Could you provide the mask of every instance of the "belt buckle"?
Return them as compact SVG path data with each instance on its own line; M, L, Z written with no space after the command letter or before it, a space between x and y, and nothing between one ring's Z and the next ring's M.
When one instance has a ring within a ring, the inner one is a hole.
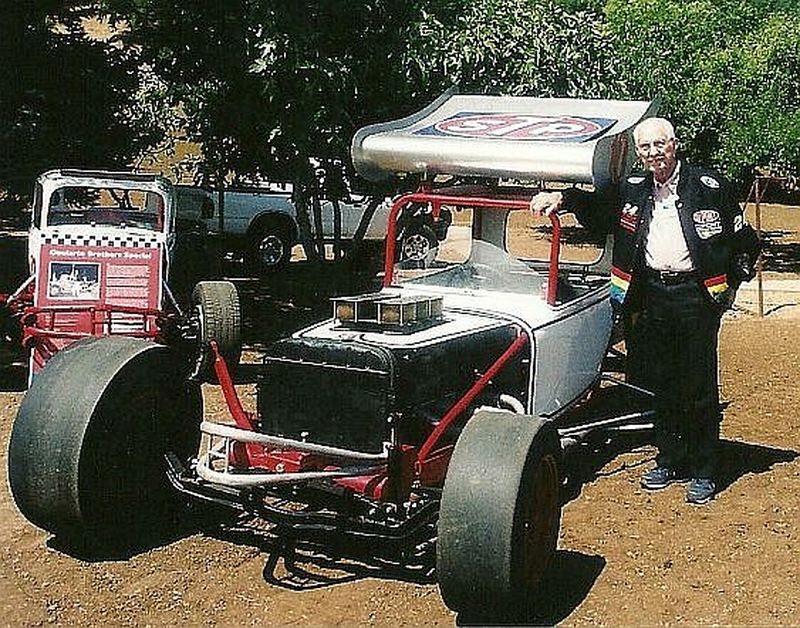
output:
M651 269L649 271L656 280L663 284L670 285L679 281L684 277L688 277L689 273L680 271L671 270Z

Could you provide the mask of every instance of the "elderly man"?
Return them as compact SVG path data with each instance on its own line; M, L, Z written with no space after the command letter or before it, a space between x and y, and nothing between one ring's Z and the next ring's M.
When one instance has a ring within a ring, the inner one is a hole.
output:
M657 465L641 477L642 487L656 491L677 482L689 482L685 499L692 504L704 504L716 495L715 466L721 417L718 392L718 337L721 315L733 302L737 286L750 277L760 246L756 233L747 225L729 184L714 173L677 159L678 142L672 124L664 118L648 118L634 128L635 151L647 171L630 175L619 187L590 193L577 189L538 194L530 201L531 210L539 215L561 210L574 212L582 225L599 233L613 232L614 240L610 297L614 308L625 319L629 380L655 391Z

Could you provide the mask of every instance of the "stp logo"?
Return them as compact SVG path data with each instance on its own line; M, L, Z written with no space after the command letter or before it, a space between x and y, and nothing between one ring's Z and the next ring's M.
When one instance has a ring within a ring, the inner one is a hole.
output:
M418 131L419 134L434 135L448 135L465 137L547 141L580 142L595 136L611 126L616 120L583 118L568 116L547 116L527 114L486 114L462 112Z

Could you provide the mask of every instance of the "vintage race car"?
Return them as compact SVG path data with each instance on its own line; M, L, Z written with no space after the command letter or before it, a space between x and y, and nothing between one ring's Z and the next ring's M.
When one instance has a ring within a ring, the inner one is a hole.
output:
M341 547L366 543L376 555L399 564L434 563L444 602L456 611L500 614L531 599L556 547L560 522L563 448L569 440L594 429L648 420L646 411L576 423L571 412L601 381L612 332L607 255L567 262L561 256L561 223L555 215L549 225L529 225L528 201L543 181L601 184L626 173L630 130L654 108L647 103L447 95L413 117L360 131L353 140L353 161L366 177L406 171L425 175L419 191L397 198L389 215L383 286L379 292L333 299L333 316L268 346L257 367L257 410L244 410L216 341L208 342L216 374L230 410L229 422L204 421L197 389L170 348L132 338L101 338L76 344L54 357L25 396L14 425L9 454L9 478L15 501L27 519L59 536L105 537L122 534L158 513L176 495L249 513L276 525L275 532L287 541ZM447 206L454 215L445 240L424 260L397 263L394 246L398 215L409 204L425 204L435 217ZM529 258L525 248L542 231L552 234L542 259ZM441 174L485 179L486 185L437 185ZM525 187L504 185L504 179L529 182Z
M65 169L47 171L36 180L28 242L29 277L13 294L5 296L0 304L5 315L21 328L22 345L29 351L31 377L35 376L55 353L78 339L91 336L120 335L153 339L163 343L178 344L201 337L213 322L199 320L205 312L222 307L238 310L238 299L233 285L226 282L203 282L195 289L190 308L180 306L169 285L194 283L191 256L202 257L177 237L172 184L158 175ZM225 343L231 360L238 360L238 328L230 327Z

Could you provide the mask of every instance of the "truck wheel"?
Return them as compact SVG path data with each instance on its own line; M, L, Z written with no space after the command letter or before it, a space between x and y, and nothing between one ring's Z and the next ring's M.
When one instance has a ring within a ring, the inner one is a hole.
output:
M197 283L192 294L193 311L198 327L198 365L197 372L200 377L215 382L213 367L213 355L208 345L211 340L216 341L220 352L232 374L238 365L241 355L241 317L238 293L233 283L226 281L209 281Z
M252 272L258 275L264 275L280 269L287 265L291 255L292 243L287 230L280 225L268 222L254 228L253 232L250 236L246 256L247 265Z
M415 225L409 225L402 236L400 244L400 261L408 260L418 262L429 263L432 251L438 246L438 240L432 228L424 224L419 224Z
M480 410L467 424L457 442L448 468L442 496L438 527L437 570L442 597L450 609L496 620L512 608L519 609L523 600L530 600L555 551L560 524L559 475L557 462L561 453L557 433L552 424L542 419L498 410Z
M181 374L181 363L172 349L147 340L120 336L84 339L57 353L36 377L19 408L11 433L8 458L9 483L15 502L26 519L61 538L106 541L131 537L131 531L164 533L163 522L175 513L181 498L169 485L165 472L165 454L170 451L185 461L197 454L203 406L199 386L187 382Z

